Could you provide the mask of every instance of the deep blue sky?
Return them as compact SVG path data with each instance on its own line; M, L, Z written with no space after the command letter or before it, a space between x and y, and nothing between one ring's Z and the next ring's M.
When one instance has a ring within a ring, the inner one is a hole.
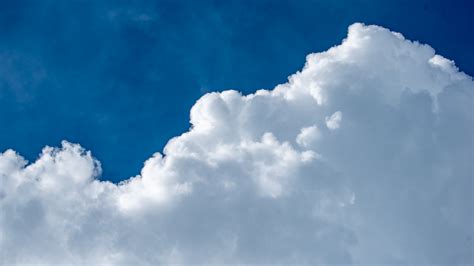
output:
M345 37L348 25L354 22L380 25L402 33L408 38L430 44L440 54L455 61L459 68L472 76L474 72L472 1L368 1L104 1L37 1L1 0L0 6L0 151L13 148L30 160L34 160L44 145L57 146L63 138L80 144L91 151L102 163L104 174L102 178L116 181L138 174L144 161L153 153L162 149L168 139L189 129L189 109L204 92L233 88L248 93L261 88L269 89L286 80L287 76L302 68L307 53L321 51L339 43Z

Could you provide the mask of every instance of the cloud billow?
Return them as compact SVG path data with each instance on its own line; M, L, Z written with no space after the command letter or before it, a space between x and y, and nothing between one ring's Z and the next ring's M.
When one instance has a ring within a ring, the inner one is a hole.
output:
M406 40L402 35L377 26L367 26L356 23L349 27L348 37L341 44L321 53L310 54L303 69L290 77L288 82L270 90L260 90L247 96L233 90L206 94L193 105L190 115L192 129L170 140L163 151L147 160L139 175L117 184L97 179L101 172L100 163L79 145L64 141L61 148L45 148L36 162L29 164L13 150L0 154L0 242L2 262L6 264L44 263L49 264L216 264L395 264L460 265L473 263L473 166L473 100L474 84L472 78L458 70L453 62L439 55L429 46Z

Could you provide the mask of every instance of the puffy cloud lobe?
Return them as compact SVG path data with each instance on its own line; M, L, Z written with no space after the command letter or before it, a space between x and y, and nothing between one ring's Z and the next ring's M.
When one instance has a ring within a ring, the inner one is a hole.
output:
M375 263L460 265L473 263L473 137L473 79L458 70L453 62L436 54L431 47L406 40L403 36L380 27L354 24L342 44L325 52L308 55L305 67L273 90L261 90L245 96L236 91L205 94L191 109L192 129L170 140L162 154L158 153L146 161L140 174L118 184L98 180L100 164L78 145L64 142L61 148L45 148L36 162L29 164L11 149L0 155L1 250L3 263L147 264L192 263L361 264Z
M338 129L340 126L340 125L342 118L342 114L339 110L338 112L336 112L332 115L330 117L326 117L325 121L328 128L332 130Z
M296 141L300 146L305 147L311 146L314 142L318 140L320 136L320 132L317 126L313 125L314 126L306 127L302 128L300 132L296 138Z

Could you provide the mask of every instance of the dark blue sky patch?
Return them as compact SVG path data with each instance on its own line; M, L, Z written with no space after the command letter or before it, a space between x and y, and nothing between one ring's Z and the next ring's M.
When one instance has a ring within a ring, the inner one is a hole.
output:
M301 68L308 53L322 51L341 42L346 35L347 26L354 22L377 24L402 33L409 39L431 44L439 54L455 61L459 68L470 75L474 73L472 1L362 1L115 1L1 1L0 7L0 151L12 147L30 160L34 160L44 145L57 146L63 138L78 143L89 149L101 161L104 171L103 179L118 181L137 174L143 163L151 154L162 149L168 139L185 131L189 126L189 109L204 92L235 88L247 93L263 88L270 89Z

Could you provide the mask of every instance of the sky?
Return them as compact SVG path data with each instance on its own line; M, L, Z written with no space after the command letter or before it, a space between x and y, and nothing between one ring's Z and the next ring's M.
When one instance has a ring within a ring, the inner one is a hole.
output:
M1 3L0 75L0 265L470 265L474 264L474 97L472 29L468 3L411 2L331 2L219 2L203 3L127 1L121 2L34 1Z
M36 159L44 145L58 146L63 139L80 144L94 151L94 156L102 162L103 174L100 178L117 182L136 174L143 165L143 161L157 151L161 151L169 139L186 131L189 127L189 110L197 99L207 92L234 89L247 93L262 89L270 89L286 80L289 75L302 68L307 54L326 50L340 42L346 35L347 27L354 22L380 25L403 33L407 38L430 44L440 54L455 61L458 67L468 74L474 73L474 55L470 51L474 44L472 14L472 1L372 1L366 0L346 1L90 1L0 1L0 126L0 152L12 147L32 162Z

